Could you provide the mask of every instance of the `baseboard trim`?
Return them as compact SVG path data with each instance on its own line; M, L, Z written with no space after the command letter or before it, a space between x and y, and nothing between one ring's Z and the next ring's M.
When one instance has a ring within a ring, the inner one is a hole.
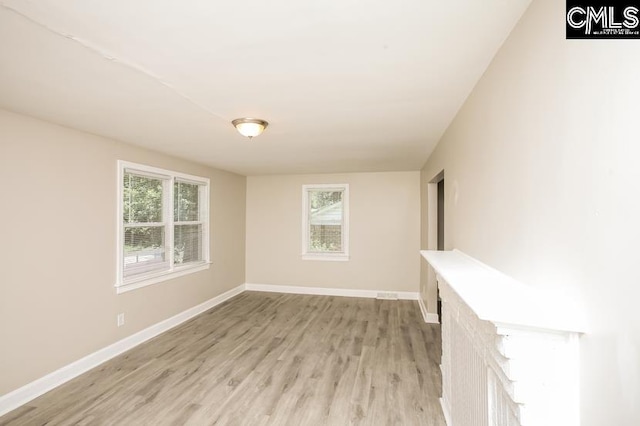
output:
M447 426L451 426L452 424L450 414L448 410L445 405L443 398L439 398L440 403L443 413L445 420L445 424L446 422Z
M349 289L314 287L293 286L275 285L268 284L246 283L244 288L248 291L255 291L313 295L338 296L345 297L376 298L381 294L387 295L391 293L396 294L399 300L419 300L419 294L416 292L406 292L383 290L369 290Z
M0 397L0 416L5 414L21 406L87 371L156 336L216 306L241 293L246 289L244 284L228 291L136 333L82 358L7 394Z
M439 324L440 323L439 319L438 314L428 312L424 303L423 299L420 297L418 299L418 303L425 323L435 324Z
M160 322L71 363L53 372L0 397L0 416L14 410L49 391L160 334L220 304L245 291L255 291L300 294L334 296L368 298L377 298L380 294L387 295L394 293L399 300L417 300L420 306L426 321L438 323L437 315L426 313L418 292L407 292L310 287L246 283ZM435 316L435 321L427 321L430 316Z

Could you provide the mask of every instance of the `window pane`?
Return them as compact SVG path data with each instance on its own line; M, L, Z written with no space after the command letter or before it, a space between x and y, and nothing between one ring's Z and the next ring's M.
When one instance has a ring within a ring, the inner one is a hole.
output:
M183 221L199 221L199 185L186 183L178 181L174 185L174 220L178 222Z
M166 257L164 239L165 230L163 226L155 227L125 227L124 244L124 277L156 270L166 269L169 265L165 263Z
M309 191L309 251L314 252L342 252L342 231L343 209L342 201L343 191Z
M123 185L123 217L124 223L137 223L162 222L162 180L154 178L146 177L125 173Z
M341 226L337 225L312 225L310 227L310 243L309 252L342 252L342 239Z
M199 261L203 261L202 254L202 225L198 224L192 225L176 225L174 228L174 240L175 244L174 261L175 264L179 264Z

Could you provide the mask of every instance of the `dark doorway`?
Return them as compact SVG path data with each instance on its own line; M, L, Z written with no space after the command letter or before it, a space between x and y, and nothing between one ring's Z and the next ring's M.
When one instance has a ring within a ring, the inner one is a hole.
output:
M437 182L437 250L444 250L444 228L445 218L444 214L445 198L445 182L443 177L441 180ZM440 323L442 319L442 312L441 299L439 295L439 291L438 289L437 300L437 312Z
M444 186L444 178L437 183L437 250L444 250L444 203L445 199Z

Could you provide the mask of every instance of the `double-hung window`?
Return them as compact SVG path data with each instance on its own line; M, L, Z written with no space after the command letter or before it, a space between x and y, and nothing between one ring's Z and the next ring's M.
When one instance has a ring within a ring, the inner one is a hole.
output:
M349 196L349 184L323 184L321 185L303 185L302 191L303 205L303 225L302 258L309 260L349 260L349 237L348 224L349 212L348 208Z
M209 264L208 236L209 212L209 179L138 164L119 161L118 243L117 288L119 293L208 268Z

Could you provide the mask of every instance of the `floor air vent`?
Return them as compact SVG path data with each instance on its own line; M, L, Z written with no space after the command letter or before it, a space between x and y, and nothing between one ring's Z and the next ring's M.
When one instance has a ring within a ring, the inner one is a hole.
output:
M393 300L398 300L398 293L390 292L379 292L378 291L376 299Z

